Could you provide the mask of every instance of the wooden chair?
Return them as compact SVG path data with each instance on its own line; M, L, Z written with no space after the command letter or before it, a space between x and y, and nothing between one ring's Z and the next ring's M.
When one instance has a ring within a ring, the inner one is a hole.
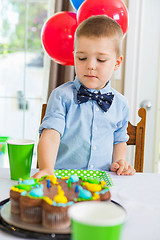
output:
M140 108L138 112L138 116L142 118L136 126L132 125L129 121L128 125L127 132L129 136L129 141L128 139L127 145L135 145L135 156L134 167L136 170L136 172L143 172L144 154L145 137L145 133L146 117L146 111L144 108Z
M43 119L45 115L47 104L42 104L41 117L41 119L40 124L41 124ZM38 160L37 162L37 166L35 167L39 168L38 164ZM39 133L39 137L40 139L40 135Z
M146 111L144 108L140 108L138 112L138 116L142 118L141 119L139 123L136 126L132 125L129 121L128 125L127 132L129 136L129 141L128 139L127 145L135 145L135 156L134 167L136 170L136 172L143 172L144 154L145 135L146 115ZM42 106L41 119L41 123L42 121L46 110L47 104L43 104Z
M44 117L46 110L47 104L43 104L42 107L41 116L41 120L40 122L41 124Z

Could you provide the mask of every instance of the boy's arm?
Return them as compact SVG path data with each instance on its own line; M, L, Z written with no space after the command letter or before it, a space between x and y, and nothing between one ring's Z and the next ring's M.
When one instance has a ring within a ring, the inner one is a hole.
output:
M124 159L126 158L127 144L124 142L120 142L122 143L115 144L113 147L113 163L111 165L111 171L117 172L118 175L133 175L135 173L135 169L133 169L129 163Z
M39 140L38 147L37 155L38 163L40 171L34 175L33 176L33 177L38 178L45 175L53 175L54 173L54 168L56 160L60 142L60 133L53 129L44 129L41 136Z

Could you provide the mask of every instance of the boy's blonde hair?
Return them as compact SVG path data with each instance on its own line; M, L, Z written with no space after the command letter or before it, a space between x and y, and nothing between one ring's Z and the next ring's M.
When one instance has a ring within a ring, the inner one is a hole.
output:
M119 24L115 21L109 17L108 17L105 15L98 15L96 16L92 16L82 22L77 28L75 34L75 43L78 38L82 36L90 38L91 37L99 38L104 37L108 37L113 39L116 43L115 42L117 56L120 56L122 51L122 45L123 33L121 28Z

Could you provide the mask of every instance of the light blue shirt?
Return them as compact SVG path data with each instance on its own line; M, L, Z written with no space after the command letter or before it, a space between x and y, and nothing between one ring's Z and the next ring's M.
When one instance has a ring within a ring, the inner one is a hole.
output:
M57 158L55 166L55 169L90 169L108 171L112 162L113 145L122 142L126 142L128 139L127 130L129 114L129 110L126 98L110 86L110 82L102 89L99 91L103 94L111 91L115 95L112 104L107 112L104 112L98 105L96 101L91 100L85 103L79 104L77 102L77 92L81 85L77 77L76 77L74 82L68 82L53 90L51 94L48 102L45 116L39 130L40 134L45 129L56 129L61 135L60 144ZM98 92L94 89L88 89L92 92Z

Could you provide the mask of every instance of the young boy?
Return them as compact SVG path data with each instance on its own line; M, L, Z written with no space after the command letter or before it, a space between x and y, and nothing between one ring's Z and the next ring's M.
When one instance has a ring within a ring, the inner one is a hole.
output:
M111 171L115 171L119 175L133 175L136 171L125 161L126 153L126 143L128 139L127 131L129 111L126 98L111 87L110 79L114 71L119 68L123 58L121 54L121 49L123 34L119 25L114 20L102 15L100 16L93 16L82 22L78 27L75 34L74 53L75 67L76 77L74 82L68 82L53 90L50 96L47 106L46 113L40 128L41 135L38 146L38 162L40 170L34 177L40 177L47 174L53 174L54 169L83 169Z

